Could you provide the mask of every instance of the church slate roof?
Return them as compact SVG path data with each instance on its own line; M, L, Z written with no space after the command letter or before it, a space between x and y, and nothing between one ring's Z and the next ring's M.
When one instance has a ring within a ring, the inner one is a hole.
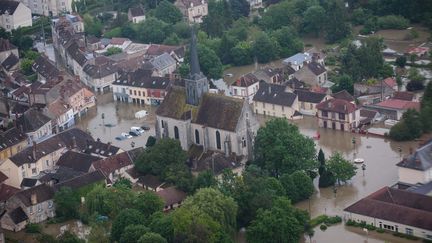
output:
M176 119L180 119L184 120L185 115L188 111L192 110L196 113L197 108L191 105L186 104L186 91L184 87L177 86L173 86L169 91L167 95L162 103L159 107L156 112L157 115L170 118Z
M194 122L200 124L215 128L221 129L229 131L235 131L238 122L241 115L244 100L224 96L212 94L205 94L201 102L196 118Z

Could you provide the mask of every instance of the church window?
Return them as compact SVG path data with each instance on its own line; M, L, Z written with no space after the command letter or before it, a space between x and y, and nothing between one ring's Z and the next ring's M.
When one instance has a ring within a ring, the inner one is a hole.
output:
M165 121L161 120L161 127L164 128L164 122Z
M179 139L179 131L177 126L174 126L174 133L175 139Z
M246 141L245 137L242 137L242 147L246 147Z
M196 144L200 144L200 141L199 132L196 128L195 133L195 138Z
M220 132L218 131L216 131L216 145L217 149L221 149L221 143Z

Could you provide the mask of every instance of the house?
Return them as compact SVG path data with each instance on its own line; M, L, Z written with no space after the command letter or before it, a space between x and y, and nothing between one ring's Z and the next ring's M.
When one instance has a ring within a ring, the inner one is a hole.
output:
M213 94L209 93L209 83L206 77L202 73L200 69L196 44L196 37L193 33L190 51L191 56L190 61L191 71L188 77L184 81L186 87L173 85L162 103L158 108L156 112L156 137L160 139L166 137L178 139L183 149L188 150L192 144L204 146L204 150L214 150L229 154L233 153L239 156L244 156L244 160L252 157L252 138L258 129L259 124L251 108L248 103L242 100L218 94Z
M398 57L402 56L402 54L397 52L397 51L390 48L385 48L382 52L384 59L387 62L395 62Z
M28 143L26 134L25 133L20 131L21 130L14 127L0 133L0 161L2 161L16 154L22 150L26 147Z
M345 90L342 90L338 92L331 95L333 98L337 99L341 99L349 102L353 104L355 104L355 99L349 92Z
M142 187L146 190L157 192L164 189L162 187L165 183L161 181L158 177L150 174L142 174L135 169L137 168L131 168L126 171L125 178L129 179L132 183Z
M139 69L133 72L124 73L120 74L117 80L112 84L113 88L113 92L114 100L127 102L132 103L144 104L149 105L157 105L161 103L166 95L169 86L172 82L170 78L162 77L152 77L145 71L147 70Z
M32 68L35 73L37 73L39 82L40 81L46 81L56 79L61 74L60 71L55 65L46 55L42 54L36 59L32 65Z
M93 163L94 162L99 160L102 158L89 154L70 150L61 155L56 164L57 166L64 167L77 171L83 172L85 173L90 172L90 169Z
M300 89L296 89L293 93L297 94L299 107L299 112L304 115L310 115L314 116L318 113L317 112L316 106L320 103L330 98L330 96L325 93L314 92L312 91Z
M59 99L47 105L44 109L44 114L50 118L51 118L52 122L52 127L55 133L61 132L67 129L75 124L74 113L73 108L71 107L61 99Z
M0 63L3 63L9 56L13 54L14 56L19 57L18 48L15 46L7 39L0 38Z
M317 110L318 110L317 114L318 122L319 127L327 128L331 128L335 130L350 131L357 128L360 123L360 115L356 105L346 100L342 99L329 99L323 102L322 102L316 106Z
M227 169L237 173L241 172L242 166L241 160L242 158L238 156L233 155L227 156L224 154L219 152L211 151L204 152L201 146L194 146L196 147L190 150L196 150L198 157L192 155L191 154L189 158L192 162L191 168L193 173L196 174L206 171L211 171L213 175L217 176L221 176L222 173Z
M248 0L247 2L249 3L251 11L253 9L255 9L263 8L262 0Z
M91 168L90 166L90 171L100 170L104 175L107 179L113 183L117 181L118 179L126 177L126 171L132 168L134 164L133 158L131 154L138 152L136 151L142 152L144 148L136 148L135 151L128 151L113 155L104 159L93 162Z
M83 68L83 76L82 80L87 86L91 87L94 91L101 92L105 90L111 90L111 84L115 81L117 74L117 69L113 62L108 58L103 56L99 56L95 58L90 60L89 60Z
M360 111L360 125L369 125L381 120L381 115L376 111L363 108L361 108Z
M322 65L316 62L311 62L303 65L303 67L298 70L294 75L297 79L303 81L307 84L311 86L324 86L327 82L328 81L327 76L327 72L326 68Z
M404 113L409 109L414 109L418 111L420 110L420 104L419 102L411 101L396 99L390 98L392 99L388 99L376 104L365 105L364 107L377 111L383 115L388 119L396 120L400 120L402 117L403 113Z
M284 78L282 74L282 70L278 69L268 68L265 68L258 70L253 73L260 81L264 81L267 83L276 83L280 84L284 79Z
M186 199L187 195L186 193L174 187L169 187L164 189L157 192L156 193L164 202L164 207L163 211L168 211L181 206L181 203Z
M259 88L259 80L254 74L250 73L243 75L234 82L229 86L231 96L236 98L243 99L247 100L250 105L253 101L253 98Z
M206 0L176 0L174 4L177 8L179 8L183 15L187 20L190 23L202 23L204 15L205 16L207 16L208 12L208 4Z
M403 100L410 101L415 101L416 98L414 93L407 91L398 91L393 94L393 99Z
M16 188L8 185L4 183L8 178L6 175L0 172L0 211L2 211L4 210L6 201L12 196L20 190L19 188Z
M432 240L432 197L398 189L384 187L344 209L344 214L345 218L358 222L364 222L369 225L372 225L378 228L414 236L430 240Z
M165 53L167 53L171 55L178 63L183 62L185 53L185 46L174 46L164 45L154 44L150 44L144 56L147 59L151 59L155 57L159 56Z
M14 54L10 54L3 62L0 62L1 68L0 66L0 70L3 69L6 73L10 73L19 69L20 67L20 61L18 57Z
M432 181L432 139L430 141L406 157L396 165L398 166L399 182L404 184L413 185L420 183L420 184L424 184L428 183Z
M394 92L398 89L396 80L393 78L387 78L385 79L380 81L369 83L371 82L354 83L354 96L357 97L365 95L369 95L378 94L381 96L381 101L386 98L393 96Z
M305 64L310 63L312 60L312 55L306 52L304 53L298 53L288 58L284 59L282 63L285 65L289 66L295 70L296 71L300 70L304 65Z
M128 13L128 20L132 22L133 23L139 23L143 21L145 21L146 17L145 15L145 11L142 5L140 5L133 7L129 8Z
M409 48L406 52L406 54L410 55L414 55L420 58L421 57L427 57L427 56L429 52L429 47L422 47L418 46L420 47L415 47Z
M30 9L22 3L18 1L2 0L0 6L0 27L4 28L5 30L9 32L18 28L23 27L32 26L32 17Z
M90 140L86 140L86 144L84 150L82 150L84 153L101 158L105 158L124 152L123 150L118 147L114 146L109 142L108 143L104 143L99 141L95 141L92 139Z
M92 137L79 129L73 128L48 138L40 143L33 143L33 145L26 148L4 161L0 166L0 171L4 173L8 178L5 182L7 184L14 187L20 187L21 183L24 178L30 178L39 175L41 171L52 170L60 157L63 153L71 149L76 148L82 150L86 148L87 141L93 141Z
M30 1L24 0L20 0L23 4L27 6L31 11L31 14L41 15L48 16L52 17L53 16L57 16L66 13L71 13L72 11L72 0L50 0L52 1L36 0Z
M259 89L255 95L253 99L253 107L256 114L266 115L270 116L279 117L283 117L289 119L298 119L302 118L301 114L298 112L299 108L298 103L298 98L296 94L292 92L288 87L281 85L273 84L261 83Z
M154 77L155 76L163 77L171 74L176 70L177 66L176 60L172 57L172 56L167 53L163 53L163 54L153 58L153 59L149 61L155 71Z
M34 108L28 110L21 116L16 119L17 127L27 134L28 138L28 144L30 144L34 141L38 141L49 136L53 133L52 124L51 118L45 115L40 111Z

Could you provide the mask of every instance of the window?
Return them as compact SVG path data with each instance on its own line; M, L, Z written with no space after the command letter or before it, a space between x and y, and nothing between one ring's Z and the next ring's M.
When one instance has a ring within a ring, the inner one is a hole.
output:
M200 141L199 132L196 128L195 133L195 140L196 144L200 144Z
M26 177L25 171L22 171L22 176L23 178Z
M46 164L49 168L50 164L49 166L49 160L46 160Z
M246 141L245 137L242 137L242 147L246 147Z
M165 121L161 120L161 127L164 128L164 122Z
M175 139L179 139L179 131L177 126L174 126L174 133Z
M138 91L138 96L141 96L141 91Z
M406 234L409 235L413 235L413 229L410 228L406 228Z
M339 119L341 120L345 120L345 114L341 113L339 113Z
M48 208L52 208L53 206L53 202L52 201L48 201Z
M35 168L32 169L32 174L37 174L37 169Z
M136 97L137 93L136 90L134 90L134 94Z
M129 94L132 95L132 90L129 90Z
M221 149L221 143L220 132L218 131L216 131L216 145L217 149Z
M42 207L41 204L38 204L37 207L37 211L40 212L42 211Z
M322 117L328 117L328 112L326 111L322 111Z
M33 214L33 206L30 206L29 209L30 214Z

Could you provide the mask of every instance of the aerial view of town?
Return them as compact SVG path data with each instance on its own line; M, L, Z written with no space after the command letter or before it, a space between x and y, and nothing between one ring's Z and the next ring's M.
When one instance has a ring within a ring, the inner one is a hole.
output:
M326 243L432 243L432 0L0 0L0 243Z

